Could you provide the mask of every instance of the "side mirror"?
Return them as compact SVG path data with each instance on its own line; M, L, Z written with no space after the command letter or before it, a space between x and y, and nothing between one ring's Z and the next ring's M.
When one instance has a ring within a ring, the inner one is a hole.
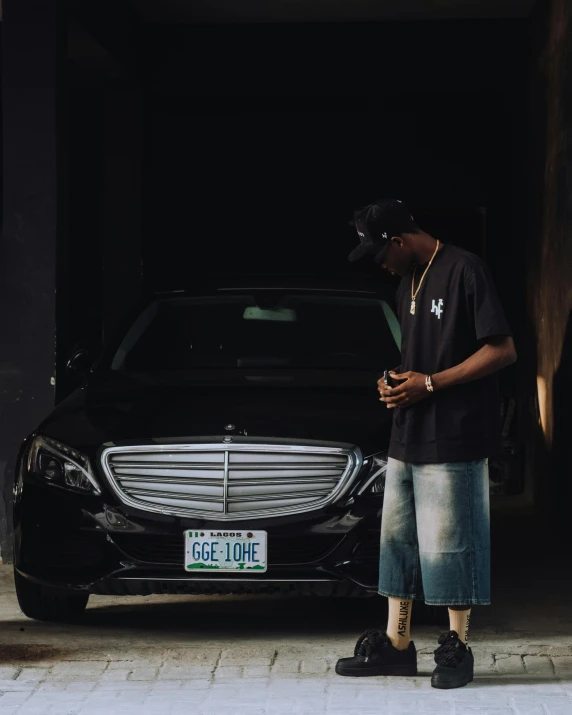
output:
M66 372L69 377L77 380L78 378L85 379L93 364L93 358L88 348L82 345L83 346L75 346L70 353L66 365Z

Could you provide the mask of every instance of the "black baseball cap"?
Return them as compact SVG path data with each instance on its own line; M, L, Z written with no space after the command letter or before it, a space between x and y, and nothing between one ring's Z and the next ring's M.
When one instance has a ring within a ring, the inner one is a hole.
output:
M386 251L393 236L398 236L417 227L412 215L404 202L396 199L382 199L355 212L352 223L355 227L361 242L349 255L349 261L353 262L367 256L373 256L375 263L380 263Z

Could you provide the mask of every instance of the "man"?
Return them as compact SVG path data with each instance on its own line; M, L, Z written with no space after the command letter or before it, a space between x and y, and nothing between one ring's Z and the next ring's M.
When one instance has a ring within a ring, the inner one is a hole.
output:
M402 333L401 366L390 373L394 386L378 381L381 402L394 413L382 517L379 593L388 598L388 629L370 629L359 638L353 658L339 659L335 671L341 675L416 675L417 667L416 649L409 636L412 601L419 598L431 605L447 605L451 629L439 638L431 686L446 689L464 686L473 679L474 659L467 638L472 605L490 605L490 540L488 458L498 451L500 434L496 372L517 360L513 339L491 279L483 262L477 256L452 245L445 245L419 228L403 201L381 200L356 213L355 222L361 244L350 254L350 261L369 255L386 270L403 277L397 292L397 310Z

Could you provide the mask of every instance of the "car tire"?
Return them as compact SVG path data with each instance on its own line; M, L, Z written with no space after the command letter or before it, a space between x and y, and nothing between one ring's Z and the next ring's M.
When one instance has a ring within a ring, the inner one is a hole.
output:
M63 622L70 622L77 621L82 615L86 607L89 597L89 593L79 593L71 592L65 589L60 589L37 584L27 579L15 571L15 583L17 599L22 612L29 618L42 621Z

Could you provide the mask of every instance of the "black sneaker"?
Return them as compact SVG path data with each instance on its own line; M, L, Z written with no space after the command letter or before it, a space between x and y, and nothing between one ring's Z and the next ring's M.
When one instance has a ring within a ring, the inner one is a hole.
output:
M355 677L364 676L394 675L413 676L417 675L417 656L415 644L411 641L407 649L400 651L394 647L386 633L380 629L369 629L360 636L356 644L353 657L339 659L334 670L338 675Z
M434 652L437 666L432 675L431 685L435 688L446 689L462 687L474 680L474 658L470 647L460 640L457 632L452 630L441 635L438 641L440 645Z

